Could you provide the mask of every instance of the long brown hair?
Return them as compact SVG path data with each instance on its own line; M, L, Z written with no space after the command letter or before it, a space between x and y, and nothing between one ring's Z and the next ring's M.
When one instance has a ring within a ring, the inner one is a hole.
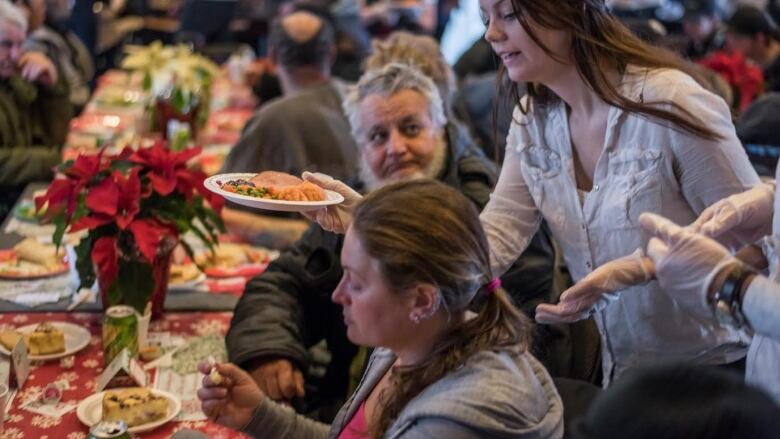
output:
M532 40L550 56L559 61L566 62L554 54L534 32L531 22L548 29L564 30L571 33L571 51L575 66L579 74L590 88L605 102L630 113L636 113L653 118L671 122L673 127L709 140L717 140L723 137L707 126L699 119L677 103L667 101L645 102L642 96L638 103L623 96L608 78L608 73L616 69L623 74L630 64L648 69L669 68L683 71L701 83L699 74L683 61L679 56L668 50L645 43L637 37L607 10L604 0L562 0L550 1L528 0L510 0L517 18ZM527 93L530 97L528 105L535 103L543 105L552 101L554 94L541 84L527 84ZM509 94L524 114L530 110L520 105L520 95L516 84L512 83ZM506 74L503 64L499 68L499 79ZM673 110L665 110L663 106L669 106Z
M530 343L531 322L515 308L504 291L499 289L491 294L486 294L485 287L492 279L488 242L479 220L478 211L466 197L452 188L433 180L412 180L385 186L366 197L355 209L352 228L366 252L378 261L383 276L391 281L394 291L407 290L420 283L430 283L440 290L441 307L452 316L470 310L476 313L475 317L456 324L452 331L440 341L424 362L413 366L394 367L391 373L391 384L380 396L376 416L368 421L372 437L382 437L408 403L424 389L460 366L473 354L486 350L498 350L519 353L525 351Z

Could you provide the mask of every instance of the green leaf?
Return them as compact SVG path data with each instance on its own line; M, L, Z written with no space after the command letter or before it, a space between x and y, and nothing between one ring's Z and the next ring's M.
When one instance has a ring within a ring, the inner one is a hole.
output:
M57 171L59 172L63 172L69 168L73 165L74 161L73 159L70 159L62 163L57 166Z
M153 81L151 71L147 70L144 73L143 81L142 85L144 91L149 91L151 90Z
M83 238L75 248L76 258L76 268L79 276L80 282L79 288L89 288L95 283L95 272L91 257L91 253L94 241L93 242L94 237L89 234Z
M63 211L57 214L53 219L53 222L55 226L55 231L52 238L53 241L59 250L67 226L65 218L65 212Z
M109 290L109 300L112 305L122 303L126 304L132 307L142 314L145 310L146 304L150 299L153 293L155 285L151 265L144 261L134 260L121 260L118 276Z

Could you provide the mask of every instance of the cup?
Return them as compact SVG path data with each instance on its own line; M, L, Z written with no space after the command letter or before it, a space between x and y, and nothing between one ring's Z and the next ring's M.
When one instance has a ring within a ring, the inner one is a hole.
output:
M7 414L9 390L7 386L8 385L0 384L0 434L4 433L4 422Z
M139 314L141 313L136 313L138 323L137 328L137 333L138 345L139 351L147 346L149 327L151 316L151 312L147 311L144 315Z

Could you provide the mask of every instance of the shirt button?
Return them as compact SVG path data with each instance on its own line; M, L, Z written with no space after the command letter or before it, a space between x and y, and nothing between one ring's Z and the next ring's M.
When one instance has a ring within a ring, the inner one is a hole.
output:
M587 261L586 266L589 270L591 268L591 264L592 263L588 262Z
M599 189L599 185L594 185L593 188L594 191L598 191Z

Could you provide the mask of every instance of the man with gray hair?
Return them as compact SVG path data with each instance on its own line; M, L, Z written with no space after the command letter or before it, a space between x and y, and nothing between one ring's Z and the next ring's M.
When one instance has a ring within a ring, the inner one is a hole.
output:
M327 232L315 223L294 246L269 265L266 272L250 281L236 308L226 340L230 360L250 372L263 391L272 399L292 402L298 410L328 422L354 384L350 379L360 376L366 357L347 339L341 307L329 299L342 275L340 260L343 235ZM496 167L471 140L466 131L447 120L438 89L430 79L412 67L400 64L391 64L364 74L354 89L349 92L345 106L360 153L360 180L353 182L352 187L369 191L393 182L415 178L434 178L459 190L480 209L486 204L497 177ZM536 288L549 289L553 262L549 256L552 250L535 249L548 255L522 267L526 291L531 296ZM322 377L312 371L308 349L325 339L331 358ZM305 173L306 178L321 184L336 181L322 174Z
M241 137L229 154L220 172L256 172L271 170L297 175L306 170L318 171L346 178L354 174L356 165L357 147L349 132L349 124L341 108L343 83L330 76L330 69L335 55L334 32L328 23L316 15L303 11L291 13L276 20L271 27L269 41L269 56L276 66L284 96L264 104L246 124ZM280 246L294 242L309 225L301 219L286 219L249 213L233 205L223 211L227 228L256 242Z
M22 47L26 38L27 21L19 10L5 0L0 0L0 221L5 216L26 184L36 180L49 180L53 177L52 168L60 162L60 147L64 142L71 114L68 99L67 87L61 82L54 83L56 76L46 67L36 63L22 64Z

